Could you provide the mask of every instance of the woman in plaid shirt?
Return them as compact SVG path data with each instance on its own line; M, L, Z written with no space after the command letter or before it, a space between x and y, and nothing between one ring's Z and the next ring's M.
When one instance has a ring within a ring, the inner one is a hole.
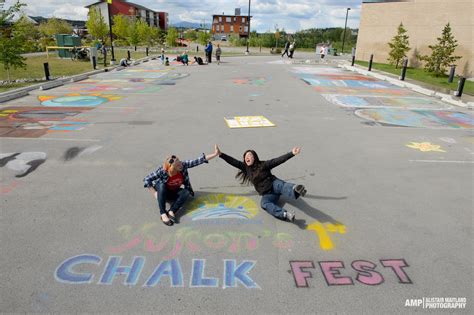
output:
M191 186L187 169L206 163L218 155L218 149L216 144L214 153L206 155L204 153L196 159L182 161L175 155L168 156L161 167L144 178L144 187L149 189L149 190L157 201L160 209L161 219L165 225L171 226L178 221L175 214L184 204L187 199L190 195L195 196ZM172 201L170 209L166 212L166 201Z

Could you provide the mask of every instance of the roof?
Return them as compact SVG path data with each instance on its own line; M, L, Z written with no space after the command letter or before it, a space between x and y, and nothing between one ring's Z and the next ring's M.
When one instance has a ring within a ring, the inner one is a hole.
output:
M135 7L136 8L144 10L151 11L157 13L159 12L138 4L133 3L128 1L120 1ZM89 8L90 7L101 3L107 0L99 0L101 1L97 1L89 5L85 6L85 8Z

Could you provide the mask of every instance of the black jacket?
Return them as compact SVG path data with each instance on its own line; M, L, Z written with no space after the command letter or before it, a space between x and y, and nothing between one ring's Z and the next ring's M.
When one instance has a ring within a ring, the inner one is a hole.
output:
M271 169L285 162L294 156L292 152L289 152L281 156L270 160L264 161L260 161L259 165L253 165L249 167L245 163L223 153L219 156L229 164L247 173L249 177L257 192L261 195L271 192L273 181L277 178L271 173Z

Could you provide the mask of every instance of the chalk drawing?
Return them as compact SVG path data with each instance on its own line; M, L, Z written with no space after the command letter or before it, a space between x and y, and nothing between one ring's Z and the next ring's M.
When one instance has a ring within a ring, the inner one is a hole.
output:
M349 87L337 87L317 86L313 86L313 89L318 92L324 94L352 95L369 95L392 96L417 96L417 94L410 91L411 90L398 88L394 86L389 88L373 89L375 88L363 88L359 87L355 88Z
M328 286L346 286L355 284L351 276L344 274L346 268L343 261L336 260L334 261L319 261L318 263L322 274ZM355 279L358 283L369 286L379 285L385 282L385 279L390 279L390 276L383 276L381 272L376 270L378 265L368 260L354 260L350 265L356 273ZM290 261L291 271L297 288L306 288L311 286L308 280L313 278L314 261L308 260L301 260L299 261ZM404 259L391 259L389 260L379 260L382 266L381 270L385 271L389 274L395 273L399 284L412 284L412 282L403 268L409 267ZM388 272L389 268L392 272Z
M329 235L329 233L333 233L346 234L346 228L343 224L339 223L323 223L316 221L306 226L306 230L314 231L319 239L319 247L324 250L331 250L335 247Z
M355 111L356 115L364 119L382 124L383 125L396 126L413 127L439 129L472 129L474 125L474 120L472 116L466 113L451 111L412 110L401 110L385 108L379 109L360 109Z
M207 194L194 199L189 203L185 205L185 211L191 215L191 221L211 219L242 219L246 220L254 218L257 214L259 209L256 203L252 199L242 196L223 194Z
M105 252L112 254L120 254L133 249L140 249L149 253L160 253L165 254L164 259L173 258L186 251L193 253L198 253L211 250L226 251L230 253L250 253L256 251L261 244L266 244L265 247L270 246L282 250L291 249L294 244L293 238L290 234L281 232L275 233L270 230L266 230L256 233L228 230L221 232L216 232L188 227L178 229L175 233L162 233L160 222L153 222L144 225L138 229L128 225L121 226L118 230L124 240L122 244L106 247Z
M54 273L55 281L65 284L92 284L96 276L98 280L96 284L111 286L117 276L124 276L122 284L129 287L136 286L141 278L142 279L144 288L151 288L163 283L161 279L168 278L169 287L184 287L183 272L179 259L163 260L153 268L153 272L147 277L141 275L147 261L145 257L139 256L134 256L130 265L126 265L122 264L123 257L119 256L110 256L106 259L94 254L80 254L66 259L58 265ZM222 289L242 287L248 289L261 289L259 285L251 278L250 273L256 264L256 261L244 260L239 263L234 259L223 259L223 268ZM209 271L206 271L206 259L194 258L192 261L192 268L190 273L189 288L219 288L219 277L205 276ZM106 261L105 265L101 274L97 270L101 265L103 261ZM218 273L214 269L214 276Z
M372 81L350 80L334 80L312 77L306 76L302 76L301 79L302 80L309 85L313 86L328 87L340 87L374 89L385 89L395 87L389 83L382 81Z
M66 151L63 156L63 160L65 161L69 161L79 156L87 154L90 154L102 148L102 146L94 145L96 146L86 147L72 147L66 150Z
M451 109L451 106L432 98L420 97L397 97L389 96L391 97L377 96L364 96L342 95L322 94L328 101L339 106L355 108L377 108L384 107L410 109L430 109L434 110L439 109Z
M37 97L41 101L41 105L46 106L59 107L63 106L68 107L95 107L102 104L110 101L117 100L121 98L120 96L103 94L97 93L99 94L70 94L63 96L49 96L41 95Z
M71 117L91 108L69 108L61 107L44 109L44 107L10 107L0 111L0 137L20 137L37 138L47 133L56 132L64 132L75 131L83 129L88 123L83 120L75 119L71 119Z
M447 152L443 150L442 150L440 145L435 145L428 142L416 143L418 142L410 142L412 143L405 145L408 147L419 150L423 152L432 152L430 151L439 152Z
M46 153L42 152L22 152L20 153L0 153L0 167L5 167L15 172L16 173L15 178L21 178L26 176L38 168L42 164L46 161Z
M161 87L156 85L150 84L132 84L125 82L121 81L117 82L105 84L80 84L67 86L64 91L75 92L104 92L125 93L129 93L133 94L136 93L140 94L149 93L154 93L160 91Z
M441 141L452 144L456 144L458 142L455 139L447 137L443 137L439 138Z
M300 74L311 74L315 75L328 74L330 75L335 74L340 74L349 73L339 68L327 67L293 67L291 70L292 72Z
M267 81L267 79L263 77L260 77L256 78L237 78L232 80L234 84L244 85L248 85L263 86Z
M4 195L9 193L19 186L19 182L15 180L13 180L13 181L5 183L0 182L0 195Z
M266 117L262 116L235 116L237 117L225 118L224 118L229 128L246 128L267 127L273 127L276 125L275 124L268 120Z

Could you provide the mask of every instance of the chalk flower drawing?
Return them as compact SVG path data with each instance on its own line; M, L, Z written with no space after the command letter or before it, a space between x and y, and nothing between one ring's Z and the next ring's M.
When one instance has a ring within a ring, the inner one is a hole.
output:
M258 206L252 199L240 196L221 194L210 194L198 198L193 201L186 207L191 216L192 221L210 219L242 219L247 220L255 217L258 212Z
M440 145L430 144L432 143L426 142L419 143L415 142L411 142L411 144L407 144L406 146L414 149L418 149L423 152L435 151L436 152L447 152L443 150L442 150Z

